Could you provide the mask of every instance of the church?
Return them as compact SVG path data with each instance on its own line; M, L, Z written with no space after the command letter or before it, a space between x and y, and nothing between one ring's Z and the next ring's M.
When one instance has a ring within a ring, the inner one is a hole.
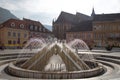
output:
M53 21L53 33L55 36L57 38L61 40L63 40L63 39L67 41L68 42L76 38L79 39L81 39L85 41L88 45L97 46L103 47L107 45L118 46L120 47L120 13L101 14L95 14L95 12L93 8L91 16L86 15L78 12L75 13L77 14L73 14L62 11L58 17L57 20Z

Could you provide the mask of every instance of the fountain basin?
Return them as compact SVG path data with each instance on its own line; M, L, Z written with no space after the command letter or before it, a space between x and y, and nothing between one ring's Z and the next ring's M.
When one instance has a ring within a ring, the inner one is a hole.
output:
M20 77L23 78L27 78L42 79L74 79L87 78L99 75L104 72L104 70L101 64L100 66L99 64L93 68L88 70L74 71L70 71L56 72L52 72L38 71L31 70L20 68L22 67L18 67L26 60L21 60L16 62L12 62L8 65L7 69L8 73L14 76ZM87 63L94 63L90 61L88 62L87 60Z

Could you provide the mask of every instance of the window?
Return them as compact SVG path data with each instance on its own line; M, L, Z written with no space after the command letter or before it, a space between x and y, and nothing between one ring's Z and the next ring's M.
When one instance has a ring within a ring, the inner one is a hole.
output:
M12 44L12 41L10 40L8 40L8 44Z
M28 37L27 36L27 34L24 34L24 38Z
M16 41L13 41L13 44L16 44Z
M20 33L18 33L18 38L20 38Z
M15 23L13 21L11 24L11 27L15 27Z
M33 30L33 25L31 25L30 28L30 30Z
M14 31L13 33L13 37L16 37L16 33Z
M17 43L18 44L20 44L20 38L18 38Z
M37 31L38 27L36 25L35 27L35 31Z
M8 36L11 36L11 32L8 32Z
M24 28L24 24L20 24L20 28Z
M87 38L91 38L91 34L89 34L91 33L87 34Z
M39 27L39 31L41 31L41 27Z

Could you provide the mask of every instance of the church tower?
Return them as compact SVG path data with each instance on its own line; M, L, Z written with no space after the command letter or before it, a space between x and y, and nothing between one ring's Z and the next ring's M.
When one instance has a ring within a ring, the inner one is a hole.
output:
M96 15L95 14L94 8L93 8L91 16L92 18Z

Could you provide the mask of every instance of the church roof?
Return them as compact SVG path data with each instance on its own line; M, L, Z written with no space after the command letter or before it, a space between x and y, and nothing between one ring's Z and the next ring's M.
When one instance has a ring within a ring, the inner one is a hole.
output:
M76 19L77 17L78 22L89 20L91 20L91 17L87 15L77 12L76 15Z
M59 23L60 21L60 23L65 22L67 22L75 24L76 23L75 19L75 15L73 14L72 14L65 12L62 11L59 16L57 20L56 19L55 23Z
M114 14L100 14L94 15L94 19L92 20L97 21L109 21L120 20L120 13L116 13Z
M68 31L66 32L74 32L87 31L92 31L92 20L86 20L88 21L83 21L78 24L74 27L72 28Z
M68 22L66 23L76 24L81 21L87 20L91 19L89 18L91 17L84 14L80 13L77 12L74 16L74 14L72 14L62 11L58 18L55 22L56 23L60 23L64 22L62 23Z

